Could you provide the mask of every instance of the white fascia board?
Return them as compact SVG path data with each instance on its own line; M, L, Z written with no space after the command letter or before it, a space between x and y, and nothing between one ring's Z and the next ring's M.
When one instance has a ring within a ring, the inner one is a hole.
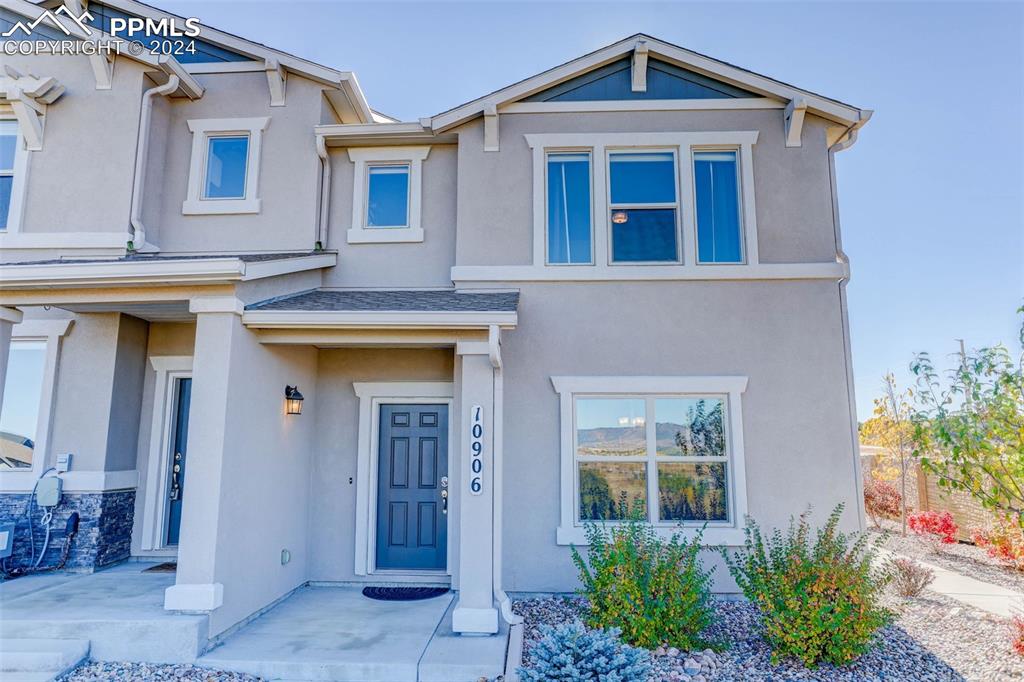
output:
M832 262L828 263L814 263L723 265L704 264L698 265L645 265L579 266L539 266L527 265L505 266L454 266L451 270L451 279L458 284L481 282L564 281L578 282L601 281L660 281L664 280L713 281L738 280L831 280L838 281L849 277L849 267L846 263Z
M428 312L416 311L272 311L251 310L242 314L242 323L251 328L272 329L294 328L299 329L373 329L378 328L401 329L487 329L492 325L513 329L517 324L517 312L437 311Z
M431 124L436 133L481 115L486 107L493 105L499 107L517 101L632 53L638 39L646 40L650 54L662 60L748 90L765 97L777 98L784 103L803 96L811 110L825 118L849 125L862 119L864 114L860 109L814 94L671 44L640 34L623 40L463 105L432 117Z
M0 265L0 290L61 287L59 286L100 286L142 284L217 283L245 281L336 265L336 254L318 254L309 256L247 263L238 258L218 258L165 261L135 262L131 261L95 262L69 262L48 264Z
M516 102L498 107L499 114L565 113L660 111L783 109L787 104L772 98L755 98L709 99L650 100L570 101L538 102Z

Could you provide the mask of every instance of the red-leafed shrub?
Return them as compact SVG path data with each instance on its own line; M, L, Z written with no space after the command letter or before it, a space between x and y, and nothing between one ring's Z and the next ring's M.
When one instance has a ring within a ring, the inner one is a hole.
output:
M1015 652L1024 657L1024 617L1018 615L1013 617L1010 624L1011 632L1011 644Z
M881 518L899 519L901 512L902 496L896 486L889 482L869 477L864 486L865 510L875 527L879 527Z
M991 528L974 530L972 534L972 540L977 546L985 549L990 556L997 559L1008 566L1020 571L1024 571L1024 531L1016 524L1005 518L996 522Z
M936 549L945 544L954 544L956 540L955 536L958 530L958 526L949 512L926 511L909 515L907 520L910 529L921 538L929 543L933 543Z

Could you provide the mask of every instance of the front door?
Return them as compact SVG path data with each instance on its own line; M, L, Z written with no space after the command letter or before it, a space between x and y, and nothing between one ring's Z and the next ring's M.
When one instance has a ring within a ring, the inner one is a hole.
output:
M175 407L173 415L174 430L171 439L172 445L168 494L168 523L166 539L166 545L178 545L183 501L186 455L186 447L188 431L191 384L192 378L181 378L176 380L177 384Z
M443 570L447 568L448 454L448 405L385 404L380 406L380 431L378 454L378 489L376 535L376 568L388 570Z

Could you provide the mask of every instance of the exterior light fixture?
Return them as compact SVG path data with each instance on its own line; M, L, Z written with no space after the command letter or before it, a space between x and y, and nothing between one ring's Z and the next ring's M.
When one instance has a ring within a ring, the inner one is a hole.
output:
M286 414L291 415L297 415L301 414L304 397L299 391L297 386L286 386L285 393L285 398Z
M611 219L614 224L623 224L628 222L628 214L624 211L616 211L612 213Z

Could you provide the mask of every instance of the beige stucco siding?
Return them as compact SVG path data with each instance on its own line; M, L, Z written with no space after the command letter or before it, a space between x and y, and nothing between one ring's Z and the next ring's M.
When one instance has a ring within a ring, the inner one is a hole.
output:
M554 375L606 376L675 376L744 375L750 380L742 399L749 512L765 525L780 525L810 504L821 517L840 501L847 503L846 527L857 527L856 490L838 284L781 282L769 283L564 284L523 286L519 328L503 335L505 394L504 585L517 591L570 590L576 585L568 547L556 546L560 491L559 400L549 379ZM720 570L715 588L726 591L732 586Z
M650 112L615 112L560 114L504 114L500 116L500 152L483 151L483 123L478 119L459 128L459 148L458 239L456 255L458 265L525 265L531 263L533 234L532 153L523 135L543 133L600 133L720 131L758 131L759 137L753 148L754 183L760 262L769 263L833 262L836 252L824 121L810 115L805 122L802 147L785 148L782 109L762 110ZM693 254L684 256L692 263Z
M347 231L352 227L353 177L355 166L345 148L331 148L332 180L328 248L339 251L339 266L325 273L324 286L373 287L446 287L451 285L450 272L455 256L457 175L458 152L455 145L433 145L422 165L422 210L421 219L424 236L423 242L380 244L347 244Z

